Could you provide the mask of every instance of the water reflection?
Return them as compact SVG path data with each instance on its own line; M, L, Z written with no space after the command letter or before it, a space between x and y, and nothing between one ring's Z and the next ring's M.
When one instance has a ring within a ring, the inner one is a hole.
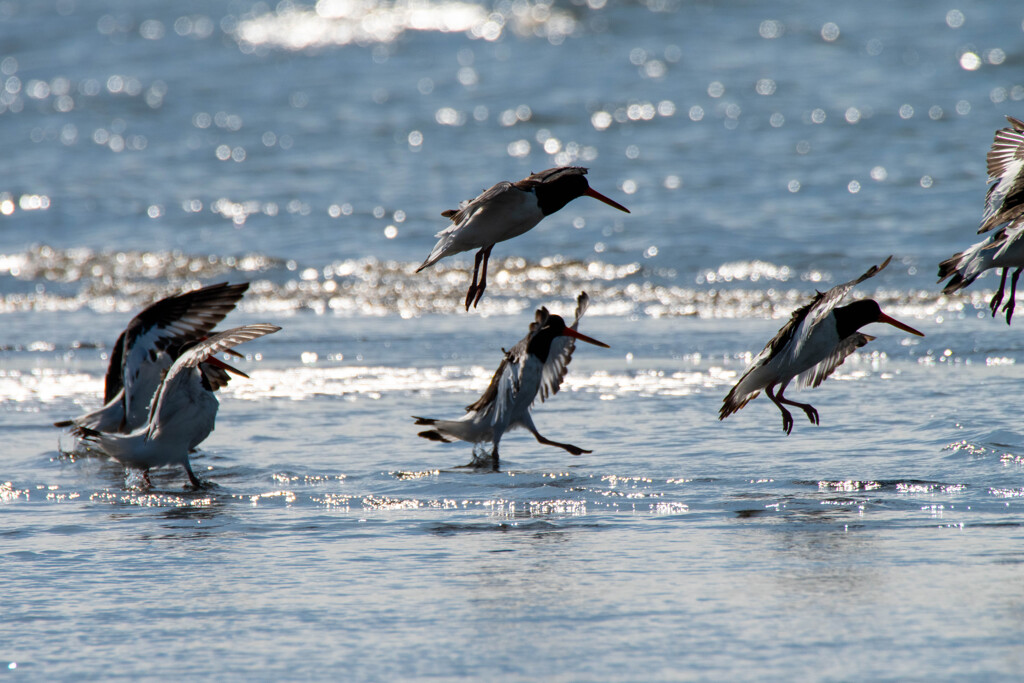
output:
M467 2L418 0L319 0L313 9L282 2L276 10L242 18L235 27L234 36L243 52L262 47L299 51L331 46L362 45L393 42L407 31L423 31L447 33L460 32L474 39L497 41L507 29L521 36L533 36L545 38L553 44L559 44L576 31L577 24L572 14L553 7L547 3L522 0L512 3L500 2L490 11L482 5Z

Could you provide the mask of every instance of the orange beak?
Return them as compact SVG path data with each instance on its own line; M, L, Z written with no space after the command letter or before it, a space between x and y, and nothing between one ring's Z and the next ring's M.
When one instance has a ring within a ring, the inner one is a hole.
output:
M615 208L626 213L631 213L628 209L620 204L609 198L588 187L584 194L587 196L594 198Z
M610 348L609 345L582 334L570 327L566 327L563 332L564 335L604 348Z
M877 321L877 322L886 323L906 332L919 336L924 337L924 333L923 333L881 312Z

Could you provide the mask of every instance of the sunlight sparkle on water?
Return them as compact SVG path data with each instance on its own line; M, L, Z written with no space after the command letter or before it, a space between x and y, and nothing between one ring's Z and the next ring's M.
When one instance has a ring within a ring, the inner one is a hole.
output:
M462 32L475 39L494 41L500 38L506 28L518 34L546 37L552 44L558 44L577 29L573 15L544 3L524 2L500 4L491 12L481 5L454 1L435 3L421 1L393 2L342 0L319 0L313 10L288 4L261 15L245 17L234 30L235 37L244 51L261 46L297 51L326 46L392 42L407 31Z

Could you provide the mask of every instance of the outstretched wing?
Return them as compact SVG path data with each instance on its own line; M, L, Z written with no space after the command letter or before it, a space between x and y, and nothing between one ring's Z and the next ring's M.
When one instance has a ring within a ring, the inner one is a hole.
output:
M124 345L127 329L119 335L112 349L105 378L104 397L104 404L109 403L124 387L123 378Z
M466 407L467 412L472 411L481 412L487 410L491 404L501 400L506 400L509 390L518 391L518 378L521 370L520 366L527 354L529 343L548 317L549 313L544 306L535 312L535 321L531 323L528 334L508 351L506 351L501 363L495 372L484 394L474 403Z
M169 423L169 417L162 414L165 409L173 411L174 397L184 390L192 369L207 361L216 354L230 349L239 344L279 331L279 326L264 323L244 326L223 331L199 342L182 353L171 367L157 391L157 397L153 404L150 420L150 430L159 422Z
M179 368L193 368L206 361L212 356L232 348L242 343L279 331L280 327L272 324L260 323L234 328L218 333L201 341L181 354L172 367L168 376L173 375Z
M138 377L159 354L170 351L188 342L204 337L233 310L248 288L248 283L232 285L221 283L166 298L147 307L132 320L122 335L123 343L120 367L116 369L128 393ZM116 350L111 357L111 363L108 369L108 394L111 389L109 378L115 370L113 365L118 356Z
M1007 117L1013 128L1004 128L997 131L991 148L987 155L987 167L989 180L992 184L987 192L985 208L979 233L986 232L1001 224L1014 219L1024 213L1024 133L1024 122L1012 117Z
M802 319L798 324L794 332L794 342L791 347L793 356L798 357L802 350L803 343L810 338L812 329L822 321L846 296L855 286L872 277L885 268L892 260L891 254L882 264L871 267L859 277L849 282L834 287L823 293L818 293L809 304L795 312L790 324L795 323L797 314L802 314Z
M559 335L552 340L548 357L543 368L539 396L542 402L557 394L564 379L575 348L575 340L571 337L564 335ZM581 292L577 299L577 306L574 319L570 327L577 330L580 319L589 306L589 297L586 292Z

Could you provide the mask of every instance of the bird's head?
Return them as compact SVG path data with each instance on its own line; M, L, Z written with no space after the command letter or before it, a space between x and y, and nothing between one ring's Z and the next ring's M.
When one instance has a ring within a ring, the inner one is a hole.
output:
M585 176L587 168L570 166L550 169L534 174L520 182L530 184L536 193L543 215L549 215L559 210L574 199L583 196L588 196L596 199L626 213L631 213L627 208L592 189Z
M872 323L886 323L908 333L923 337L923 333L885 314L874 299L866 299L853 302L846 306L835 309L836 322L840 338L844 338L852 334L865 325Z

